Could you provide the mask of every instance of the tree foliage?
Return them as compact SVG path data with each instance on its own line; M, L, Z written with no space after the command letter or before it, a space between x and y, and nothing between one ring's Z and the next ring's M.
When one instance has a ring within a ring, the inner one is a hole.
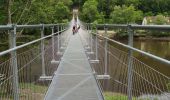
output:
M66 19L70 19L71 18L70 13L69 9L73 3L72 0L4 0L0 1L0 24L8 24L9 22L9 18L11 21L11 23L20 24L28 24L33 23L31 24L48 23L53 23L62 22ZM6 13L9 12L10 10L10 13ZM10 1L11 3L11 4L9 3ZM9 17L10 15L11 17L11 18ZM63 20L60 19L63 18Z
M115 6L114 10L111 14L111 21L114 23L121 24L130 23L134 23L140 20L142 20L142 12L140 11L136 11L136 9L132 5L128 7L124 5L122 7L120 6Z
M5 22L5 16L6 18L5 14L5 10L4 12L5 7L3 6L5 3L5 1L4 0L0 0L0 22L3 23Z
M70 12L68 7L64 5L64 3L62 2L58 2L56 6L55 4L55 18L58 19L58 22L62 22L62 19L66 19L70 17L68 16L72 16L68 13Z
M87 0L84 4L83 6L82 15L83 20L86 20L88 22L92 22L96 20L100 17L99 13L97 9L98 3L96 0Z
M0 0L0 24L7 24L9 23L9 19L11 19L11 24L12 23L21 24L27 24L32 23L36 24L37 23L53 23L62 22L66 20L69 20L72 16L70 12L73 8L79 8L79 11L81 11L81 18L83 21L90 22L97 21L101 23L109 23L113 16L114 8L120 6L118 7L123 8L125 5L129 10L133 5L134 9L139 13L136 13L138 17L151 16L155 16L159 14L161 14L165 16L169 16L170 14L170 10L169 12L170 6L170 0ZM134 22L138 22L139 21L134 20L134 15L133 18L129 18L133 21L130 23ZM8 8L10 8L10 14L8 12ZM10 6L9 1L12 1L11 5ZM143 15L138 12L139 11L143 13ZM126 17L122 19L126 19L127 16L122 17ZM65 18L62 21L61 18ZM11 18L8 16L11 15ZM128 22L129 24L129 21L125 21Z
M163 15L159 14L160 15L157 15L153 21L154 24L160 25L167 24L167 20Z
M161 13L162 15L169 16L170 14L170 10L169 12L170 6L169 7L170 3L170 0L96 0L98 3L97 9L98 9L99 14L103 14L107 24L108 23L109 23L112 18L113 15L112 14L116 6L118 6L122 8L124 6L128 7L133 6L135 10L136 11L139 13L136 13L138 17L141 17L136 19L140 19L141 20L137 21L134 22L141 23L142 23L142 20L140 18L147 16L155 16ZM120 20L121 18L126 19L126 18L127 17L125 16L121 16ZM82 0L86 2L85 3L89 1L87 0ZM90 20L88 19L84 19L84 21ZM83 7L83 4L80 5ZM129 19L133 19L135 18L131 18ZM102 19L98 19L96 20L100 20ZM132 23L135 21L130 22ZM91 9L89 8L88 8L86 9ZM79 0L75 0L77 1ZM125 17L125 18L122 18L124 17Z

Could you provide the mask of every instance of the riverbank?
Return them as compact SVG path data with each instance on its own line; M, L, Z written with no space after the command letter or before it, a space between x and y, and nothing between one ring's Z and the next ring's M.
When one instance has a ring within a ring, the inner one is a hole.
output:
M158 37L152 36L148 36L145 34L134 34L135 39L134 37L134 39L143 41L148 40L162 41L170 41L170 36L164 37ZM110 30L108 31L107 32L107 36L112 39L118 39L123 40L128 38L128 36L124 36L122 37L116 36L117 33L116 32L112 30L113 31ZM105 36L105 31L103 30L98 30L98 33L103 36Z
M145 94L138 97L132 97L132 100L139 100L137 99L142 100L169 100L170 93L165 93L163 94L158 94L160 95L156 94L155 95L151 94L146 94L148 95ZM105 92L104 95L105 100L127 100L128 96L124 94L116 93L109 92Z
M135 37L135 39L140 40L149 40L162 41L168 41L169 42L170 41L170 37Z
M108 92L104 92L104 96L105 100L127 100L127 95L122 94L118 93ZM135 100L135 98L132 99Z

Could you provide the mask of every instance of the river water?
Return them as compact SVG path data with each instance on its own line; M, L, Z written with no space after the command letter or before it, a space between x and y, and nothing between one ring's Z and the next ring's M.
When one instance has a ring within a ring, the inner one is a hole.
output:
M141 93L148 94L160 94L168 91L167 89L167 85L169 81L169 79L165 78L166 77L161 75L163 74L169 77L170 77L170 66L154 59L134 51L133 56L139 60L132 59L134 60L133 65L134 63L133 70L134 70L133 75L133 90L134 88L133 95L135 96L139 96L143 94ZM127 93L127 89L126 84L128 84L127 81L127 77L128 69L126 65L128 60L127 55L127 49L117 45L109 40L109 51L116 57L112 56L108 56L109 60L108 66L109 64L108 72L110 76L111 74L112 79L105 83L102 83L102 85L106 91L110 91L118 93L126 94ZM170 60L170 41L147 40L144 40L134 39L134 47L149 53L160 57L165 59ZM101 55L101 60L100 65L104 66L104 57L105 56ZM128 44L127 40L117 40L125 44ZM99 52L105 52L103 51L105 50L101 49L100 48ZM124 53L120 53L121 51L125 51L125 56ZM156 88L154 87L158 87L161 91L160 91ZM115 50L118 48L119 51ZM108 86L105 84L109 84ZM124 84L124 86L121 85ZM140 93L137 92L141 91L140 92Z
M170 60L170 41L166 41L150 40L135 40L134 43L134 47L147 52L155 55L165 59ZM165 64L161 64L163 63L154 60L154 59L147 57L142 57L142 55L137 53L136 52L135 57L144 62L148 65L152 66L153 68L166 75L170 77L170 66L169 66Z
M166 41L154 40L141 40L135 39L133 45L136 48L149 53L165 59L168 60L170 60L170 41ZM155 60L155 59L148 57L138 53L134 53L134 56L141 61L150 66L156 70L164 74L169 77L170 77L170 66L168 65ZM127 40L117 40L120 41L122 43L126 44L128 43ZM122 51L125 51L125 48L120 48L124 50Z

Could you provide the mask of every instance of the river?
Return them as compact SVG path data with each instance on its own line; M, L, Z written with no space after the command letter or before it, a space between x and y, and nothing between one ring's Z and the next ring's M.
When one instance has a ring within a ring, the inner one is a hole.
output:
M135 39L134 42L134 44L133 44L135 48L137 48L141 50L152 54L165 59L170 60L170 41L166 41L154 40L143 40ZM134 53L134 56L141 61L150 66L156 70L170 77L170 66L169 66L166 64L164 64L151 58L138 53ZM125 44L129 43L127 41L127 40L117 40ZM124 50L126 49L122 48L120 48Z
M167 92L167 85L169 81L169 79L165 78L166 77L161 75L163 74L169 77L170 77L170 66L166 64L160 62L154 59L139 53L135 52L133 54L135 58L139 59L137 60L133 59L133 65L134 63L133 69L134 73L133 74L133 90L134 88L133 94L134 96L138 96L143 95L140 93L150 94L159 94L165 92ZM104 90L116 92L126 94L127 92L126 83L127 85L127 72L128 74L127 63L128 59L127 59L127 49L117 45L115 43L109 42L109 51L115 56L109 56L109 61L108 65L109 65L108 72L111 77L112 77L111 81L108 81L108 83L102 83ZM170 41L147 40L140 40L135 38L134 41L134 47L146 52L147 52L165 59L170 60ZM102 56L99 58L103 58L101 63L100 64L102 67L104 64L104 56L99 53ZM127 44L127 40L117 40L125 44ZM99 52L104 52L104 50L100 48ZM114 49L114 47L118 48L120 51ZM119 52L124 51L126 52L125 54ZM160 91L156 88L154 87L158 87L161 91ZM108 86L105 84L109 84ZM146 66L149 65L150 67ZM124 86L121 85L124 84Z
M155 55L165 59L170 60L170 41L166 41L150 40L135 40L134 43L134 47L147 52ZM142 57L142 55L140 54L135 54L135 57L142 61L151 66L155 69L164 74L170 77L170 66L169 66L165 64L161 64L163 63L154 60L154 59L147 57Z

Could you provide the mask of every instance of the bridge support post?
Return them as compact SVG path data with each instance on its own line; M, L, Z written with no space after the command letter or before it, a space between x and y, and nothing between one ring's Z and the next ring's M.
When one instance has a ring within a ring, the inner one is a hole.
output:
M61 34L60 33L61 29L60 31L60 25L57 26L58 30L58 34L57 38L58 40L57 45L58 51L57 49L57 54L59 55L63 54L60 52L60 43L61 45L60 41L61 43L60 36Z
M92 25L92 23L90 29L91 29L90 34L90 38L91 36L90 40L91 44L90 42L91 46L91 50L90 54L94 54L93 49L93 41L92 28L93 28Z
M62 31L60 34L60 50L62 47L63 40L62 35ZM60 26L60 31L64 30L62 28L62 23Z
M60 47L61 45L60 49L63 50L64 50L64 38L61 32L60 36L61 36L60 40L61 38ZM61 31L63 31L64 27L63 29L63 25L61 25L60 29L61 27Z
M56 61L55 58L55 46L54 33L54 25L52 28L52 59L51 63L54 64L58 64L59 62L60 61Z
M108 69L108 63L107 58L108 56L107 51L108 45L108 41L109 40L105 39L105 48L104 52L105 50L105 55L104 60L105 58L104 62L105 60L105 70L104 75L107 75ZM107 37L107 31L108 29L106 24L104 28L105 32L105 37Z
M55 48L54 47L54 27L52 27L52 60L55 60L54 55Z
M93 49L93 43L92 30L92 24L89 24L89 30L90 28L88 35L89 33L89 40L90 52L87 52L87 54L94 54ZM91 30L91 31L90 32L90 30Z
M89 46L88 44L89 48L90 49L91 49L90 46L91 41L89 40L91 39L90 36L91 36L90 33L90 24L88 24L88 33L89 35L88 40Z
M96 44L95 50L96 48L96 60L98 60L98 38L97 33L98 35L98 29L96 25L96 39L95 39L96 41L95 46Z
M11 63L12 70L13 72L12 71L13 77L13 82L12 80L13 85L12 83L13 88L14 100L19 100L19 87L18 76L18 72L17 59L17 55L16 50L12 51L10 54L12 59L10 63ZM16 25L13 25L13 30L9 33L10 47L11 48L17 47L16 46Z
M132 84L133 70L132 72L133 68L133 60L132 55L133 57L133 51L129 49L128 52L128 87L127 91L128 95L128 100L132 100ZM132 30L130 25L128 25L128 36L129 34L128 41L128 45L132 47L133 47L133 34L134 34L133 30Z
M89 24L87 24L87 30L88 38L87 36L88 40L87 38L87 44L86 49L89 50L90 48L90 42L89 29Z
M98 54L98 38L97 33L98 35L98 29L96 25L96 29L95 42L95 54L96 52L95 56L95 60L90 60L91 63L99 63Z
M61 47L62 50L65 50L67 45L66 46L66 42L67 42L65 37L62 37L62 42L63 40ZM62 28L62 30L65 30L65 25L63 23ZM63 34L63 36L64 36L64 35Z
M42 76L46 76L45 71L45 58L44 60L45 53L44 48L45 48L44 44L44 40L45 39L41 40L41 56L42 70ZM45 37L44 36L44 24L42 24L41 31L41 38Z

